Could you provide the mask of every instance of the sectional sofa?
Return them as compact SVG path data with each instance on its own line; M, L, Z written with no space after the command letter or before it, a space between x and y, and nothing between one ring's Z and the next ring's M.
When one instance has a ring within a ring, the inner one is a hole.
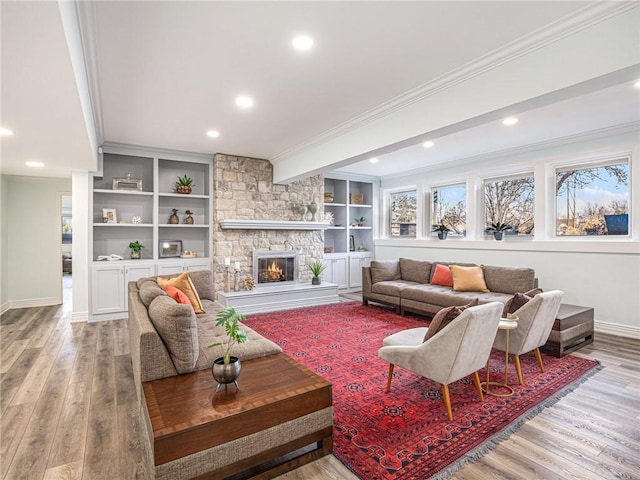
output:
M474 290L461 291L449 286L437 285L432 283L437 264L446 266L477 267L478 265L470 263L442 262L425 261L405 258L391 261L372 261L370 267L363 267L363 285L362 298L365 305L370 301L393 306L397 313L411 312L429 316L433 316L444 307L465 305L477 298L481 304L497 301L506 303L518 292L526 292L537 287L537 280L533 269L525 267L514 267L482 266L482 272L486 286L486 291Z

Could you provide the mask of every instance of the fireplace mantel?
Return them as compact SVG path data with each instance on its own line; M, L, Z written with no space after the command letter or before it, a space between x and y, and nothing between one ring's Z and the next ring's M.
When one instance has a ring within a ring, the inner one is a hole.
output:
M230 219L220 221L220 225L222 229L253 230L325 230L331 225L327 222L290 221L270 220L252 220Z

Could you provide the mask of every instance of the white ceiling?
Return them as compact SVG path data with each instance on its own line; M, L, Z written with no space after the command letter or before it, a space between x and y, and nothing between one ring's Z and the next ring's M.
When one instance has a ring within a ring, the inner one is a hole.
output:
M313 141L329 131L407 92L570 18L596 2L480 1L462 2L162 2L103 1L78 3L99 142L113 142L212 154L217 152L271 159ZM63 25L56 2L2 2L2 72L0 125L15 129L16 136L1 138L1 173L34 174L23 166L25 160L39 159L48 166L35 174L56 176L93 168L87 136ZM638 120L638 94L619 87L519 115L522 121L505 135L504 127L488 124L437 139L437 146L427 152L418 147L390 155L376 166L355 164L348 171L379 175L391 175L416 168L544 140L554 136ZM290 47L291 38L298 33L310 34L315 40L314 50L301 54ZM243 93L254 96L255 108L243 112L233 104L235 95ZM208 129L220 130L217 140L205 136Z

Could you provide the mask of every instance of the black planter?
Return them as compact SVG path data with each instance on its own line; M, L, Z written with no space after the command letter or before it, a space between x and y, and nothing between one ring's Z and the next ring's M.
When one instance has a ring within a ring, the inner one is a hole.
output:
M504 232L500 231L494 231L493 233L495 240L499 241L503 240L503 236Z
M446 240L448 235L448 232L438 232L438 238L441 240Z
M312 280L312 285L320 285L321 283L321 279L318 277L313 277Z

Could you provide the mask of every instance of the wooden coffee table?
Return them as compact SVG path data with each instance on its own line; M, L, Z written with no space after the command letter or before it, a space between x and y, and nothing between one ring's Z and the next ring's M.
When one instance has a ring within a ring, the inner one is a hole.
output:
M155 467L181 458L270 428L332 406L331 384L284 354L277 354L242 362L238 391L233 385L216 393L216 384L209 369L142 383L153 432ZM332 425L327 426L284 445L275 437L271 448L250 458L225 466L220 470L209 472L207 478L224 478L244 472L250 472L237 478L270 478L332 452Z

